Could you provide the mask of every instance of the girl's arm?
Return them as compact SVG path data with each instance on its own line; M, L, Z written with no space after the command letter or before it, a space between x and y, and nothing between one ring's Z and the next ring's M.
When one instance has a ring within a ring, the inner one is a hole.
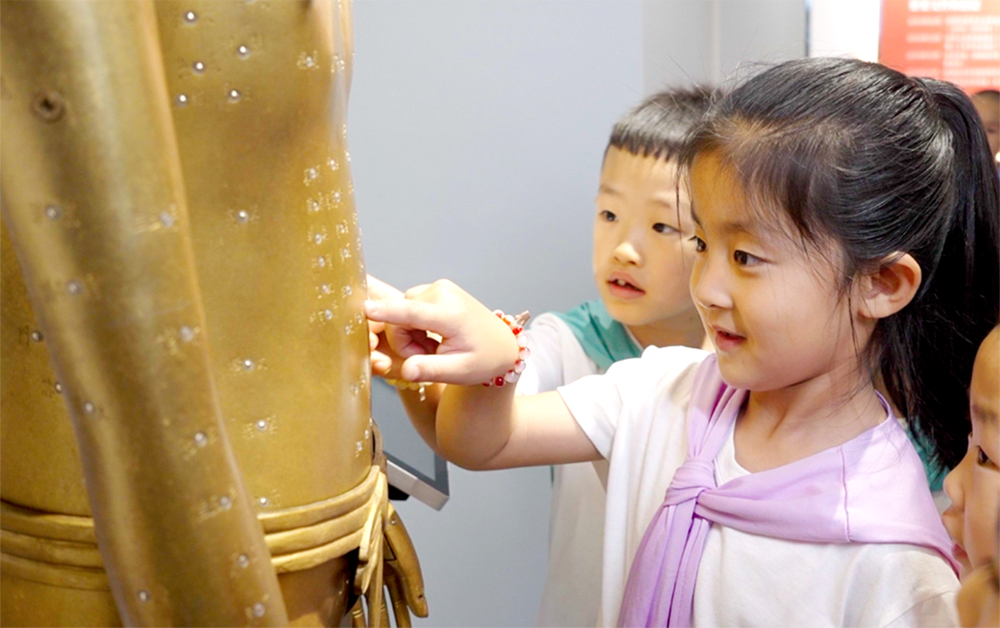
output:
M447 459L466 468L488 469L597 460L600 454L574 419L558 393L514 397L514 386L484 387L481 383L503 374L514 365L519 347L509 328L484 306L451 282L440 281L425 288L408 292L406 299L389 299L366 302L366 311L371 320L389 324L386 335L397 340L396 350L404 360L399 374L407 381L431 381L447 383L435 416L432 447ZM427 346L416 343L400 343L397 339L414 337L414 332L432 332L443 338L433 354L426 353ZM432 430L416 427L426 439Z
M442 455L453 462L468 469L496 469L600 460L601 455L574 419L557 392L548 392L535 395L515 396L513 385L500 389L477 386L448 385L445 390L437 415L437 442Z

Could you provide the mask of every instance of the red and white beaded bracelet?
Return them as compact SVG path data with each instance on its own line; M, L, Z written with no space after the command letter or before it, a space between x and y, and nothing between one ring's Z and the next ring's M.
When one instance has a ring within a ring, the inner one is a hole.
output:
M487 387L491 386L502 387L508 383L513 384L517 382L526 365L525 361L530 355L530 351L527 346L527 337L522 334L526 323L531 315L526 311L516 316L507 315L500 310L494 310L494 314L507 325L516 338L519 348L518 355L513 367L503 374L481 384Z

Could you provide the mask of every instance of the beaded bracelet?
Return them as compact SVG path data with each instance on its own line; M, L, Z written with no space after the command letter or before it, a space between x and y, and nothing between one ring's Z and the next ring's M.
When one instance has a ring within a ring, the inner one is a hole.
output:
M432 385L432 382L412 382L401 379L384 378L384 381L401 391L408 390L418 392L421 401L426 401L426 388Z
M502 387L508 383L513 384L517 382L526 365L525 361L530 355L530 351L527 346L527 337L523 335L524 325L531 315L526 311L516 316L507 315L500 310L494 310L494 314L507 325L516 338L519 348L518 355L513 367L503 374L481 384L487 387L493 386Z

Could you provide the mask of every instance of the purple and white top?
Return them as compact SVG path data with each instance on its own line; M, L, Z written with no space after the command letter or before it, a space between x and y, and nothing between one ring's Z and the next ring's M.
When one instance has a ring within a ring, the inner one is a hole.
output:
M606 516L601 625L864 625L881 626L956 625L952 598L959 585L949 553L951 545L930 496L921 462L905 433L887 410L887 420L840 446L773 470L751 474L736 464L732 428L747 392L730 388L721 379L713 355L687 348L647 349L642 358L617 363L603 376L585 378L558 390L575 418L610 464Z

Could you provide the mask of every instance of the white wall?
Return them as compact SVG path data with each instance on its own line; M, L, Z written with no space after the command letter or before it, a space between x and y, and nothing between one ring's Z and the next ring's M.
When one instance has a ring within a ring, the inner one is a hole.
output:
M568 309L597 294L592 284L590 255L593 202L603 153L612 122L642 97L641 11L638 1L455 1L355 0L356 59L350 107L350 142L355 188L369 272L402 287L443 277L453 279L487 304L510 311ZM416 626L533 626L546 567L550 477L548 467L476 474L450 466L452 498L440 513L412 500L397 505L419 551L432 616Z
M644 81L646 93L652 93L665 86L694 82L712 85L726 85L743 68L762 63L773 63L806 56L806 0L642 0L643 26Z
M830 56L846 56L874 62L878 60L878 49L880 32L881 0L811 0L811 10L809 24L809 57Z

